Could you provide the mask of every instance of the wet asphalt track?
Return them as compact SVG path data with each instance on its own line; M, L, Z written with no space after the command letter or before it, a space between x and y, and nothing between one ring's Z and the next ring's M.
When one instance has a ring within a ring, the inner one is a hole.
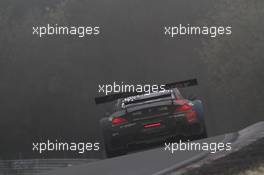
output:
M115 158L107 159L87 164L66 168L56 170L52 172L48 173L48 175L136 175L150 175L160 171L183 161L189 159L202 153L202 151L178 151L173 154L167 151L164 151L164 147L161 147L150 150L126 155ZM221 135L223 136L219 136L202 140L196 142L219 142L224 141L225 135Z

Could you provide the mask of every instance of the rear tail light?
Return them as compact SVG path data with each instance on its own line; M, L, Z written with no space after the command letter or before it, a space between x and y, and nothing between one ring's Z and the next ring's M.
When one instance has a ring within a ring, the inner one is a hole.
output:
M188 122L191 123L195 122L199 119L197 119L197 115L195 111L192 110L192 105L191 107L188 103L184 103L181 105L176 107L176 112L185 112L185 116Z
M192 110L192 107L191 106L187 104L183 104L183 105L176 107L176 111L178 112L179 111L187 111Z
M186 118L189 123L192 123L197 121L197 115L195 111L190 112L186 113Z
M120 117L116 117L112 119L112 124L115 125L120 124L128 121L127 120L127 119Z

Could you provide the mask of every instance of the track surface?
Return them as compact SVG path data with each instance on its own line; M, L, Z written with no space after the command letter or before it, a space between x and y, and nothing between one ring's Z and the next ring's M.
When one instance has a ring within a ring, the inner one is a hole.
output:
M51 175L84 175L91 174L96 175L96 174L100 175L104 174L111 175L136 175L134 174L141 175L149 175L157 172L188 159L189 159L202 153L202 151L179 151L172 154L168 151L164 151L164 147L160 147L152 150L130 154L116 158L108 159L84 165L77 166L61 169L56 170L48 174ZM196 142L221 142L226 137L224 135L202 140Z
M219 152L215 154L211 154L198 161L191 163L186 166L179 169L173 169L173 171L166 171L165 175L202 175L206 174L215 175L220 175L239 174L243 171L257 167L262 164L263 164L264 160L264 151L263 147L264 143L264 122L259 122L235 133L235 140L232 141L232 151L224 152Z

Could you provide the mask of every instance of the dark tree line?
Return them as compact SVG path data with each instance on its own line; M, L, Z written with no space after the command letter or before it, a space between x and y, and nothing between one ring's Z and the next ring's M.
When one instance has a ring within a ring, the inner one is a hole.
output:
M124 1L107 1L89 0L85 1L65 0L10 0L0 2L0 157L5 153L30 152L32 141L61 138L71 140L98 140L99 130L99 118L102 114L101 108L95 108L93 98L96 94L98 83L116 81L117 74L121 80L126 80L130 83L137 82L142 83L159 79L163 83L170 79L174 80L186 70L184 66L172 63L180 57L178 48L172 48L162 37L158 36L158 30L149 31L144 29L156 22L153 18L147 22L152 12L162 13L153 7L152 11L148 13L138 4L134 6ZM196 72L203 71L210 94L212 116L207 117L210 124L214 123L216 133L223 133L223 131L230 131L262 119L264 110L263 93L264 74L263 70L264 8L264 2L256 0L252 1L240 0L236 1L226 0L220 0L208 12L208 18L199 20L202 25L231 25L234 33L230 36L202 40L202 48L199 52L198 60L194 60L208 70L202 70L198 66ZM42 39L32 36L32 26L49 24L74 25L97 25L99 20L105 26L104 37L95 39L81 40L71 37L51 37ZM139 22L142 26L140 30L135 27L139 18L143 20ZM228 122L224 125L219 125L223 120ZM137 14L137 10L142 13L143 17ZM103 13L97 9L105 9ZM172 78L168 78L168 74L172 75ZM118 39L120 33L124 34ZM128 47L120 49L123 45ZM126 14L127 18L121 18ZM111 11L116 8L120 10ZM154 60L159 57L163 59ZM134 31L136 36L132 35ZM162 21L162 17L158 20Z
M264 15L264 2L260 1L251 1L241 0L237 1L223 0L216 3L208 15L208 19L202 21L201 24L230 25L232 26L232 33L231 37L223 37L212 40L203 40L203 48L200 52L200 58L208 68L207 73L208 80L212 97L215 99L215 106L219 110L215 110L223 120L229 121L229 125L223 126L230 130L234 130L231 128L243 127L263 119L264 107L264 101L263 103L264 94L263 90L264 86L264 74L263 70L264 66L264 43L264 31L263 33L264 23L263 19ZM239 120L234 120L234 116L238 116Z

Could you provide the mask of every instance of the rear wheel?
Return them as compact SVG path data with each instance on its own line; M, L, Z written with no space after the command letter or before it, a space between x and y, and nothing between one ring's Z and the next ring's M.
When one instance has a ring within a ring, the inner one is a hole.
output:
M202 139L203 138L207 138L208 136L206 128L206 126L204 125L202 134L200 134L200 138Z
M106 157L109 158L114 157L121 156L126 154L126 150L125 149L121 149L113 150L106 144L105 145L105 149Z
M198 100L194 100L193 102L195 111L197 112L199 121L201 122L202 131L203 132L195 137L197 139L201 139L206 138L208 137L207 132L206 126L204 118L204 110L203 106L202 101L197 99Z
M126 149L122 148L122 146L117 146L120 148L116 149L114 148L111 138L109 135L108 123L109 123L107 118L105 118L100 121L100 123L102 132L103 140L105 148L106 157L111 158L111 157L115 157L123 155L127 154L126 153Z
M203 129L202 133L196 136L195 139L197 140L207 138L208 136L206 128L205 122L206 121L202 120L202 129Z
M201 119L202 123L203 131L201 135L201 138L207 138L208 136L207 132L206 125L204 118L204 117L203 115Z
M106 136L106 133L104 137L104 142L106 157L111 158L111 157L115 157L119 156L124 155L126 154L126 150L125 147L120 144L117 144L113 143L113 142L110 138Z

